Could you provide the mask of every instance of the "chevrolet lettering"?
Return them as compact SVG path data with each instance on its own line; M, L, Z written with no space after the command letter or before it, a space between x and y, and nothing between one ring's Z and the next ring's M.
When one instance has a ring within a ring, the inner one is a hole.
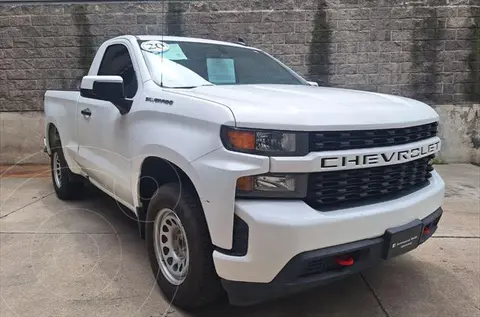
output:
M53 186L58 198L65 200L86 196L85 183L92 184L124 205L137 221L140 238L144 239L151 269L160 289L170 302L182 308L199 308L226 296L232 305L250 305L336 280L417 248L430 238L440 223L445 184L431 163L441 146L438 131L439 116L432 107L413 99L372 92L325 87L308 81L286 65L262 50L245 45L204 39L163 36L126 36L106 40L99 48L87 75L81 79L80 91L47 91L45 95L45 151L50 155ZM406 269L403 278L412 278Z
M321 169L337 168L343 168L347 169L365 166L371 167L406 162L433 154L439 151L441 142L435 138L436 140L432 143L414 147L409 149L397 151L388 151L380 153L376 153L359 155L353 155L339 156L325 157L321 158Z

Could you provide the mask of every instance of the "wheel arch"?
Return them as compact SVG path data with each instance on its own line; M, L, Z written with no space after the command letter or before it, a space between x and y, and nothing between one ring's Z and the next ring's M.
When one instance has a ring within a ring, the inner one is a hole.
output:
M151 198L157 188L166 183L175 182L188 186L189 189L193 190L199 201L200 197L194 184L189 175L180 167L171 161L155 156L148 156L144 158L141 166L137 184L136 183L139 203L142 203L146 200Z
M161 155L150 154L142 157L141 159L137 159L135 165L138 172L133 176L135 183L132 187L134 190L133 196L139 223L140 236L144 237L144 222L149 202L156 189L167 183L176 182L189 189L195 196L202 207L202 212L205 212L204 205L201 198L201 193L199 190L199 181L195 174L193 167L189 164L187 160L177 155Z
M48 121L45 126L45 131L44 135L45 139L45 151L50 157L56 141L57 142L63 147L66 145L62 141L61 137L61 133L56 122L52 121ZM72 173L84 176L85 175L82 171L82 169L78 166L76 162L69 152L70 151L62 151L68 166L72 172Z

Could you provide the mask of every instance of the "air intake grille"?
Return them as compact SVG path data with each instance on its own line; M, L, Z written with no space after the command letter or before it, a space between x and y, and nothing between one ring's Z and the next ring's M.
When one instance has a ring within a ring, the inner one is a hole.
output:
M405 163L387 166L359 169L314 173L310 174L306 201L314 208L327 210L342 207L351 204L355 206L368 204L392 199L406 195L427 185L433 168L429 163L434 155Z
M314 132L310 133L310 151L314 152L317 151L342 150L368 148L391 146L415 142L436 136L438 127L438 122L428 124L404 128L371 130L337 131Z

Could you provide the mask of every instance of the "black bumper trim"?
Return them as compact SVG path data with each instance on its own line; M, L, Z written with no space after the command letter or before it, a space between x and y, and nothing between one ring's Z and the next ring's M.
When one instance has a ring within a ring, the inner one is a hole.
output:
M229 250L218 247L214 247L216 251L227 255L234 256L243 256L247 254L248 248L248 244L249 228L247 223L235 213L234 217L233 234L233 242L232 249Z
M229 300L232 305L244 306L258 303L271 299L295 293L321 285L357 273L382 261L385 257L386 238L382 236L377 238L364 240L306 252L299 254L292 258L272 281L268 283L257 283L230 281L222 278L222 283L229 296ZM429 235L422 234L419 241L419 246L434 234L437 228L438 223L444 211L440 208L421 221L423 225L422 232L425 227L429 227ZM334 257L346 253L351 254L356 263L349 267L340 267L335 262Z

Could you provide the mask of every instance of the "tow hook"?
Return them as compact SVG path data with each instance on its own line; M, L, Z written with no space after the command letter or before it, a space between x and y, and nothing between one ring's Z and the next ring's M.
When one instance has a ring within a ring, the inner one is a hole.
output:
M337 264L343 267L349 267L353 265L354 264L354 260L352 256L348 255L346 255L336 256L335 260Z

